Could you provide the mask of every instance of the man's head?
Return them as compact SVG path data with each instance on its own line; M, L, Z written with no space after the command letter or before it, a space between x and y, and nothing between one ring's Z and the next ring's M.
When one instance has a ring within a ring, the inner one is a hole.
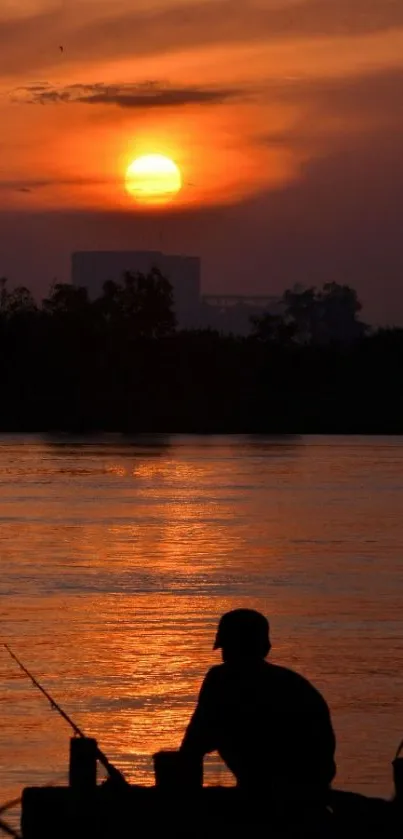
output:
M264 659L268 654L271 647L269 636L269 624L266 618L259 612L249 609L236 609L223 615L220 620L214 645L214 649L222 648L223 661L239 659Z

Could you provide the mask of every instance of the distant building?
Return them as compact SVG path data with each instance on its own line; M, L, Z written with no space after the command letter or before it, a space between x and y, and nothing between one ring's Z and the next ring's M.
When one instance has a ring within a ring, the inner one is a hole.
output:
M72 285L86 287L92 299L101 294L104 283L108 280L120 281L126 271L147 274L154 268L158 268L171 284L173 288L175 311L179 328L195 328L199 326L201 284L200 273L200 258L191 256L171 255L164 254L158 251L81 251L72 254Z
M72 283L76 286L83 286L88 289L90 297L94 298L101 294L104 283L108 280L120 281L126 271L146 274L156 267L170 282L173 288L175 311L179 329L213 329L223 334L248 335L251 331L251 318L269 311L273 314L279 314L281 310L281 303L278 297L257 295L201 294L201 264L200 257L164 254L158 251L80 251L72 254Z

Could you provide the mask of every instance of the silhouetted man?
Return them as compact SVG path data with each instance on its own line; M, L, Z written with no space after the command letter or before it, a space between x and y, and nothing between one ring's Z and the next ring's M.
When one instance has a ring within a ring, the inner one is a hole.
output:
M334 759L335 739L327 704L320 694L305 678L293 671L264 661L271 648L268 621L258 612L246 609L238 609L224 615L220 621L214 647L222 649L223 663L209 670L202 685L197 706L186 732L181 749L188 759L200 760L206 753L217 751L235 776L239 786L247 791L265 792L265 797L288 799L320 800L324 798L336 772Z

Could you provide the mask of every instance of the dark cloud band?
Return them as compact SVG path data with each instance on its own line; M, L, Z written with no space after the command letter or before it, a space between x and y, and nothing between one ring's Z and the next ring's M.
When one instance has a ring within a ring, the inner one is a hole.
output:
M214 87L172 87L156 82L140 84L112 84L98 83L89 85L77 84L60 87L54 87L49 84L37 84L17 89L12 97L15 102L45 105L78 103L92 105L113 105L121 108L136 109L174 107L182 107L190 105L209 105L218 104L241 95L241 91L237 89Z

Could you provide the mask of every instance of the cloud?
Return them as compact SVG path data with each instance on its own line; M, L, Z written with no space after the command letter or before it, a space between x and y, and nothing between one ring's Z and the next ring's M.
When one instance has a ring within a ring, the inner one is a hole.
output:
M16 192L29 194L35 192L59 187L63 188L80 187L103 186L116 183L116 179L111 178L63 177L56 177L44 179L27 178L21 179L6 179L0 180L0 192Z
M277 100L289 103L299 102L306 103L314 102L330 109L334 108L355 111L363 106L370 109L371 103L379 102L383 110L387 110L391 105L395 106L401 99L401 93L403 81L403 67L388 68L379 68L367 69L363 72L333 77L332 76L313 79L309 76L299 76L275 79L269 78L261 82L258 91L261 95L265 95L271 100Z
M401 106L401 92L403 88L403 69L395 69L367 73L351 77L317 79L314 84L308 79L301 79L268 81L259 93L269 101L296 106L294 123L283 130L264 130L255 137L256 144L262 146L307 151L318 157L327 156L336 148L349 148L366 136L375 146L391 132L403 137L403 116Z
M403 67L393 68L377 69L360 74L330 78L315 79L314 83L309 79L299 78L285 82L268 83L267 91L277 98L306 102L311 101L327 109L347 112L352 114L365 111L370 113L380 109L386 113L400 111L401 96L403 81Z
M54 87L49 84L35 84L17 89L12 96L14 102L45 105L54 104L69 104L76 103L94 105L113 105L121 108L136 109L173 107L183 107L189 105L209 105L218 104L241 95L241 91L235 88L205 87L171 87L158 82L151 82L139 84L130 83L116 84L105 84L101 82L92 84L77 84L59 87Z
M31 179L28 178L23 180L14 180L8 179L0 180L0 192L8 192L31 193L37 189L41 189L50 185L50 181Z
M198 0L187 4L177 2L133 11L133 3L116 4L116 12L111 12L112 6L90 3L85 0L69 0L69 4L63 4L35 16L0 21L0 72L9 73L54 65L58 62L89 62L103 59L158 54L205 45L244 43L258 41L270 43L290 38L335 37L347 37L373 34L403 27L403 3L399 0L278 0L274 3L243 0ZM62 56L59 47L62 43L65 49Z

